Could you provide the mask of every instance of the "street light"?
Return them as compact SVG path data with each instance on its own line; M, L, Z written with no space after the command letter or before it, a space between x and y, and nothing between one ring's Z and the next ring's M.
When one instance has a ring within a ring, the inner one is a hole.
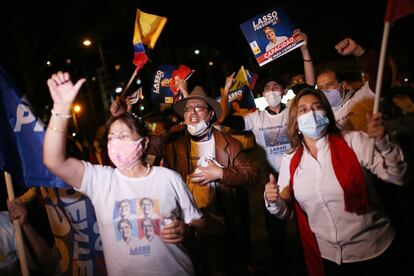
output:
M103 50L99 39L96 38L95 41L92 41L92 40L88 38L83 40L82 44L87 48L91 47L93 43L96 43L97 45L100 60L102 65L103 73L104 80L107 81L108 79L108 74L106 68ZM107 108L109 104L108 105L107 99L105 95L105 88L101 88L100 90L101 90L102 101L105 109L106 108Z
M82 44L86 47L90 47L92 45L92 41L88 39L84 39L86 40L83 40Z
M74 104L72 114L73 119L75 127L76 132L79 132L78 124L76 114L81 112L82 109L80 105L78 104Z

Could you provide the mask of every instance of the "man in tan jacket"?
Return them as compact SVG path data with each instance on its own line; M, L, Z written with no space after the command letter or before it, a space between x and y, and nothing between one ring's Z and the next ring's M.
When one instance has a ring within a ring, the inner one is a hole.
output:
M196 267L209 275L235 275L241 267L237 265L245 262L244 258L248 249L248 200L245 186L252 185L256 182L256 171L242 151L242 146L239 141L213 127L213 123L221 114L220 104L213 99L208 97L200 86L196 86L190 95L174 104L175 111L184 118L186 125L172 137L167 144L164 161L166 166L177 171L186 182L198 206L207 222L206 230L189 246Z

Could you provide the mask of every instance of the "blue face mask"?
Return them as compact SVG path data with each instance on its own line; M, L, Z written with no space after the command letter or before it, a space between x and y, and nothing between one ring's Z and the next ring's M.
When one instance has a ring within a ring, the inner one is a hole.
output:
M323 92L331 106L332 107L338 107L341 105L342 101L341 93L340 93L339 89L340 85L335 89L331 90L327 90L323 91Z
M326 134L326 130L329 123L329 120L326 115L326 111L318 110L316 111L311 111L298 117L297 120L299 131L305 136L312 139L318 140Z

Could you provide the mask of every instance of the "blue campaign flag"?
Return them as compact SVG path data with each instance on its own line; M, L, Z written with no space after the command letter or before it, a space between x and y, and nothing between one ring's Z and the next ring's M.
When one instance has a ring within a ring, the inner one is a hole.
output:
M26 186L46 186L62 188L69 188L70 186L66 184L60 179L55 176L44 166L42 153L43 149L43 143L45 131L45 127L43 123L34 113L27 98L23 94L4 69L0 65L0 169L9 172L12 176L15 183L23 184Z

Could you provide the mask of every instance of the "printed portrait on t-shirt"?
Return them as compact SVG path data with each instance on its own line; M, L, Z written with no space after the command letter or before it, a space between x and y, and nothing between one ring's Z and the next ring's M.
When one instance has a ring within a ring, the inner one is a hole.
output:
M115 202L115 206L113 214L114 222L114 227L116 235L116 240L119 241L123 239L123 234L130 235L134 237L138 237L137 220L137 208L135 199L122 199L122 200ZM126 221L128 221L131 227L130 232L127 228ZM121 227L125 230L124 233L120 231ZM123 224L120 225L120 221L123 221Z
M290 148L289 141L287 135L286 130L287 129L282 126L278 126L274 127L267 127L269 128L263 130L263 133L266 149L270 155L281 154L282 154L287 150Z
M138 214L138 221L139 239L143 239L152 240L154 234L159 236L160 232L160 212L159 203L158 199L148 198L150 197L145 197L141 198L137 198Z

